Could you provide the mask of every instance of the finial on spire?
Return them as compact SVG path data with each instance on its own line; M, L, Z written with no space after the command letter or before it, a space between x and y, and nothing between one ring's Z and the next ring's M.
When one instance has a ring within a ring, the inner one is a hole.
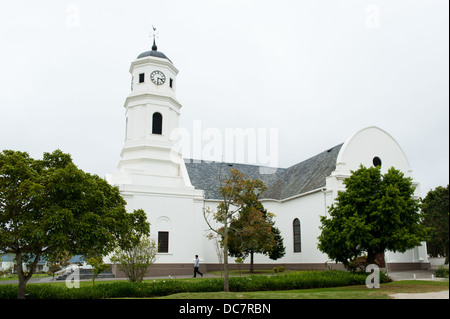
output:
M153 32L153 42L152 51L157 51L157 47L156 44L155 39L157 35L156 29L152 24Z

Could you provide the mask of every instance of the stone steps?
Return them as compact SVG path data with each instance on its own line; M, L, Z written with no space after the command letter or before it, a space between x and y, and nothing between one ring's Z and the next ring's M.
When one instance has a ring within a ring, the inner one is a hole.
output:
M80 268L79 271L79 280L92 279L93 277L93 273L92 269L88 269ZM115 278L115 276L112 272L111 269L109 269L97 275L96 278ZM56 280L66 280L68 276L70 276L73 272L69 273L66 273L61 275L56 278Z

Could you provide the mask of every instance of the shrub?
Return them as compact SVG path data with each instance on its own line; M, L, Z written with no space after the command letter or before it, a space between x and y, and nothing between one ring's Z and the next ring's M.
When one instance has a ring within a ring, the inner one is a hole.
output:
M365 271L366 268L368 264L367 261L367 257L365 256L360 256L356 258L352 260L351 260L347 266L347 269L350 271Z
M275 273L281 273L286 271L286 268L283 266L279 266L281 267L274 267L273 269Z
M0 285L0 299L12 299L17 298L17 285L5 284L4 285Z
M448 278L449 276L449 269L441 265L441 267L440 265L436 271L435 271L434 275L437 277Z

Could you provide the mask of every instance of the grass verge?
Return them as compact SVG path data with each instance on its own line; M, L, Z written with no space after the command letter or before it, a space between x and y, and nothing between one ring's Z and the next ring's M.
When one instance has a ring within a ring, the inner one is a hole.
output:
M378 289L369 289L364 285L314 289L300 289L281 291L236 292L231 292L227 293L223 292L195 293L182 293L156 298L157 299L390 299L389 295L397 293L422 293L443 291L449 289L449 281L412 281L398 281L384 284Z

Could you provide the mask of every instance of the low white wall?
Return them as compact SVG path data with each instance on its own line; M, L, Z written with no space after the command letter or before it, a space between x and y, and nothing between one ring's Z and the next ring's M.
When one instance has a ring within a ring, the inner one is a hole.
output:
M439 266L443 265L447 267L448 269L449 265L444 265L445 259L445 257L430 257L429 260L430 264L432 269L436 269L440 267Z

